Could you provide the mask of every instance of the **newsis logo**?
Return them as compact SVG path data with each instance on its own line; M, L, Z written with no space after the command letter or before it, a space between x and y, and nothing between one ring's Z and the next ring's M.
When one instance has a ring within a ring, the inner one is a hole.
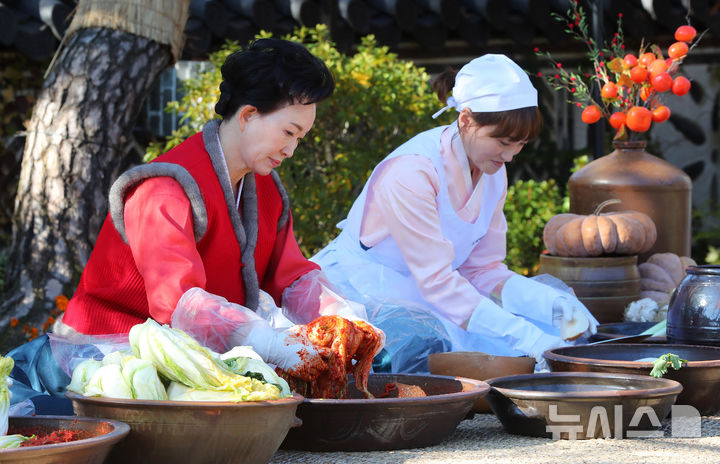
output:
M548 421L553 425L546 425L546 432L552 433L552 439L563 439L576 440L578 436L592 438L663 438L665 434L660 420L654 410L648 406L642 406L630 411L624 410L622 405L615 405L611 407L597 406L592 408L588 417L587 423L582 423L580 415L576 414L559 414L557 405L550 405ZM670 437L675 438L697 438L701 436L701 416L695 407L688 405L673 405L671 410ZM624 426L626 414L631 416L626 429Z

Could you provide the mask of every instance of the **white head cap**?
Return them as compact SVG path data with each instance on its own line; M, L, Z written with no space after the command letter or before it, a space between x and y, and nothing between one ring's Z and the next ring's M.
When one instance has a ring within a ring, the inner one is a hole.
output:
M433 115L435 119L446 110L450 108L456 108L458 112L468 107L473 112L491 112L504 111L527 107L537 106L537 91L532 85L526 72L506 56L501 54L486 54L471 61L462 67L456 76L452 94L447 101L447 106Z

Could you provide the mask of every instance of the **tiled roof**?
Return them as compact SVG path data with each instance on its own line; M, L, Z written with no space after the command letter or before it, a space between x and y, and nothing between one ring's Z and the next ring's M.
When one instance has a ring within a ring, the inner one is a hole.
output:
M189 19L185 28L186 36L184 58L201 58L227 38L244 43L262 29L278 34L288 33L298 25L312 26L320 22L330 25L333 38L341 49L349 51L362 35L374 33L379 42L394 49L414 49L416 53L447 57L450 49L467 49L470 56L488 48L523 49L537 42L547 43L549 47L563 47L568 41L561 24L551 17L552 12L562 12L567 9L568 0L192 0ZM689 21L699 29L710 29L705 41L720 37L720 0L584 0L586 10L600 9L607 30L613 29L618 13L623 13L624 30L629 40L667 35L679 25ZM0 5L0 46L13 47L32 59L43 60L51 57L71 18L75 0L1 0Z

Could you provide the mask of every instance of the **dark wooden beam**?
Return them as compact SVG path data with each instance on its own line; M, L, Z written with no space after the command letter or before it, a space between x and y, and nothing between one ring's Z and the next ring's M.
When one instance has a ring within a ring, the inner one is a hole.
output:
M276 13L273 3L269 0L224 0L226 5L232 10L241 15L253 21L259 29L271 30L275 21Z
M43 61L49 59L53 55L55 50L58 45L58 41L48 25L34 19L29 19L24 22L19 23L16 30L14 45L16 49L29 58L36 61Z
M458 0L417 0L419 5L435 14L437 14L444 24L449 29L453 29L457 28L460 22L460 9Z
M322 21L322 6L319 2L312 0L275 0L275 5L279 12L294 19L298 24L310 27L314 26Z
M202 20L210 30L213 35L220 38L224 38L227 33L227 23L229 15L227 7L218 0L191 0L190 7L190 14Z
M0 44L10 46L14 42L17 28L18 19L13 10L0 1Z

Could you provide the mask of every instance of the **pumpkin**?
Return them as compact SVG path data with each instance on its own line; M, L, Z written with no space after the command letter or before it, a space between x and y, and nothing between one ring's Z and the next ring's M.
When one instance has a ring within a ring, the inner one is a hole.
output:
M621 200L613 199L602 202L591 215L583 215L567 213L559 214L551 218L546 225L543 232L543 240L550 255L570 257L586 257L612 254L621 255L630 255L643 253L649 250L655 243L657 236L657 231L654 223L648 215L637 211L624 211L601 213L602 209L609 204L619 203Z
M669 252L664 253L657 253L650 256L647 261L637 266L641 276L640 282L641 286L640 296L644 298L651 298L659 304L664 304L668 302L671 294L685 276L687 267L696 265L695 261L689 257L679 256Z

